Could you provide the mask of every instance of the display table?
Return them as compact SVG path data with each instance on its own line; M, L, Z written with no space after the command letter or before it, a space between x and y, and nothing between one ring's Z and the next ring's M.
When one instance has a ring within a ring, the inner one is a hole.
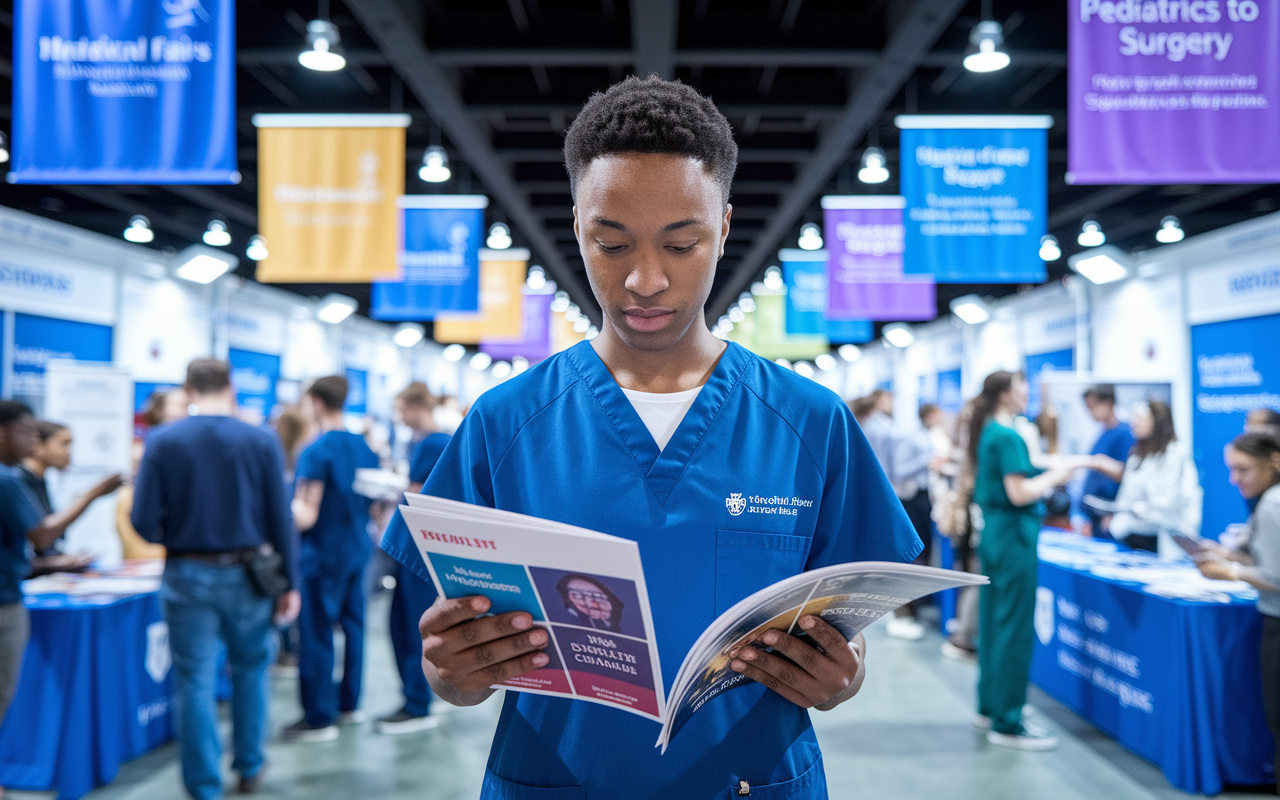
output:
M1157 764L1173 786L1191 793L1218 794L1226 784L1253 785L1274 782L1272 737L1263 717L1259 660L1261 617L1241 586L1217 584L1236 593L1210 594L1218 589L1200 579L1191 564L1172 566L1109 546L1114 555L1107 559L1105 543L1089 543L1096 550L1071 557L1071 539L1047 533L1041 543L1035 624L1037 643L1031 674L1032 681L1134 753Z
M125 578L112 587L102 578L86 592L71 595L54 593L28 594L26 601L31 617L31 634L16 695L0 729L0 785L13 789L56 790L60 799L78 798L113 779L122 763L137 757L172 738L173 692L167 625L163 622L156 591L124 596L120 589L138 588L147 581ZM94 593L96 588L119 593Z

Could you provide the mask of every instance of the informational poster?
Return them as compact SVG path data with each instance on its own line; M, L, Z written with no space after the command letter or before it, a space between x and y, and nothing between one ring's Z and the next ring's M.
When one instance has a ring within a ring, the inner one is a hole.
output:
M347 368L344 373L348 383L348 391L344 407L344 411L351 414L367 414L368 376L368 371Z
M269 245L269 257L258 262L256 277L261 282L349 282L364 283L396 276L396 256L399 249L399 215L395 199L404 194L405 162L405 130L411 117L401 114L259 114L253 116L259 139L259 225Z
M252 424L258 424L269 419L276 404L276 387L280 374L281 356L231 348L227 357L231 367L231 380L241 418Z
M370 315L376 319L399 320L431 320L440 311L479 312L479 249L484 236L484 212L489 199L481 195L410 195L396 199L401 215L402 249L397 256L399 270L394 281L377 281L373 283Z
M939 371L937 378L937 405L945 412L952 414L959 414L963 407L964 401L962 390L962 373L960 369Z
M824 229L828 244L826 318L832 320L857 319L869 320L918 321L933 320L937 315L936 285L931 275L904 275L905 230L903 221L904 197L877 195L872 196L824 196L821 201L824 212Z
M1229 524L1245 522L1249 511L1238 491L1229 482L1222 449L1242 431L1248 411L1260 408L1270 408L1280 411L1280 350L1273 344L1280 339L1280 314L1270 315L1191 326L1191 343L1193 402L1194 453L1204 491L1203 535L1216 539Z
M1045 116L900 116L901 188L906 200L904 272L909 275L932 275L938 283L1042 283L1047 279L1045 265L1037 253L1047 225L1047 130L1053 118Z
M825 317L828 303L828 253L822 250L812 251L793 249L783 249L779 253L784 279L787 287L786 334L825 335L832 344L869 342L873 337L873 323L869 320L832 320Z
M14 4L12 168L7 177L10 182L92 184L237 183L235 4L232 0L176 0L124 3L113 0L18 0Z
M13 394L16 399L25 401L39 413L46 401L46 377L49 364L54 361L108 362L112 360L112 328L108 326L18 313L14 319Z
M533 362L542 360L550 356L552 351L551 332L551 310L552 294L525 292L523 299L523 308L522 333L519 339L510 341L481 341L480 350L488 354L496 360L509 360L518 356Z
M169 279L155 279L127 274L122 279L121 317L116 332L115 351L117 364L131 372L135 380L178 384L185 380L187 366L192 359L212 356L213 328L209 296L212 287L197 287L185 282Z
M475 314L440 313L436 315L433 331L435 340L442 343L478 344L485 341L509 341L518 339L522 335L524 298L523 291L528 270L529 250L521 248L512 248L505 250L481 249L479 253L480 267L480 312Z
M1068 181L1085 184L1162 184L1263 183L1280 181L1280 0L1213 0L1190 2L1068 0Z
M1025 373L1029 388L1029 397L1026 416L1034 420L1042 411L1042 373L1056 371L1070 371L1074 369L1074 349L1065 349L1047 353L1027 355Z

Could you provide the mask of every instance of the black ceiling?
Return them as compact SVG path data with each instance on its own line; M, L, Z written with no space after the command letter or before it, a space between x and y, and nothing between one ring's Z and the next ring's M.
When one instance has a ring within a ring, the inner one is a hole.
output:
M490 219L510 222L517 245L529 245L554 278L574 289L574 300L596 316L571 228L571 202L560 152L562 133L586 98L635 70L673 75L711 96L731 120L742 154L735 184L733 228L708 309L714 318L769 264L779 246L794 245L801 223L821 220L818 197L825 193L897 193L897 132L891 120L898 113L1047 113L1056 120L1049 134L1049 228L1063 243L1064 259L1049 265L1050 281L1062 277L1083 217L1097 217L1112 242L1131 250L1156 245L1153 234L1164 214L1176 214L1189 236L1279 209L1277 185L1075 186L1066 184L1066 0L994 0L992 12L1004 25L1012 66L980 76L959 67L970 29L980 19L982 0L646 0L638 6L618 0L333 0L329 17L340 29L349 67L338 73L314 73L297 64L307 20L317 16L317 3L309 0L242 0L237 6L240 184L235 186L3 186L2 204L116 236L133 214L147 214L158 234L153 246L179 248L197 240L212 217L228 221L239 253L256 230L256 132L249 120L257 112L342 111L405 111L414 117L407 134L406 191L485 192L491 196ZM863 147L875 143L887 150L893 176L888 183L868 188L854 178ZM416 175L425 147L440 142L450 153L455 178L444 184L425 184ZM938 310L945 315L949 299L975 291L994 296L1016 291L1017 285L941 285ZM283 285L306 295L338 290L358 297L367 311L368 286ZM0 81L11 79L11 38L3 37ZM242 258L241 274L252 279L254 263ZM12 29L11 0L0 23Z

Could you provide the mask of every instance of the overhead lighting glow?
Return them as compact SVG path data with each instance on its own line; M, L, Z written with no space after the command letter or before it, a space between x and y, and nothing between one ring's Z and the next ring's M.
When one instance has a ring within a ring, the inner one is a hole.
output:
M840 346L837 350L838 355L844 360L851 363L857 361L861 356L861 349L852 344L845 344Z
M394 343L402 347L408 348L416 345L423 340L425 333L424 326L416 323L406 322L397 326L393 335L393 339Z
M252 260L257 261L261 261L267 258L269 253L265 238L260 235L254 235L249 242L246 251L246 256Z
M590 325L586 333L586 338L589 342L599 335L599 329L594 325Z
M1156 232L1155 237L1157 241L1163 244L1172 244L1180 241L1185 237L1185 233L1180 226L1180 222L1176 216L1169 215L1163 218L1160 229Z
M509 363L504 361L500 361L492 366L492 373L495 378L503 379L509 376L512 372L512 365Z
M123 233L123 238L130 242L142 244L148 243L154 240L154 233L150 226L148 218L141 215L135 215L130 219L129 226Z
M591 326L589 320L584 316L580 316L573 324L573 330L578 333L586 334Z
M750 292L743 292L740 296L738 303L738 306L743 312L748 313L754 312L756 308L754 297Z
M775 363L787 369L792 369L792 363L787 359L783 358L775 359Z
M801 361L794 364L794 371L803 377L810 378L814 377L814 368L809 362Z
M505 223L498 222L493 224L490 228L486 242L486 246L490 249L499 250L509 249L513 243L509 228Z
M950 306L951 311L964 322L975 325L983 323L989 320L991 316L991 308L985 299L975 293L952 299Z
M1055 261L1061 258L1062 254L1059 242L1055 236L1051 235L1044 235L1041 240L1039 252L1039 257L1044 261L1048 262Z
M225 222L216 219L209 222L207 229L202 236L204 243L211 246L220 247L226 246L230 244L232 239Z
M358 307L358 302L353 298L335 293L330 293L322 298L319 302L316 314L317 318L326 323L335 324L341 323L355 312Z
M883 150L878 147L869 147L863 152L860 168L858 172L858 177L861 182L868 184L877 184L886 182L890 176L887 166L887 158Z
M10 159L10 155L7 136L2 132L0 132L0 163L7 163Z
M525 371L529 368L529 363L528 359L522 356L515 356L512 360L512 366L513 374L519 374Z
M1099 249L1074 255L1069 260L1069 266L1076 272L1095 284L1106 284L1126 278L1131 273L1132 261L1128 254L1116 247L1109 245Z
M971 32L970 39L972 47L977 48L963 59L963 66L969 71L983 73L998 71L1008 66L1011 60L1009 55L999 48L1003 41L1002 26L997 21L985 20L975 25Z
M196 254L178 267L175 271L177 277L199 284L209 284L228 271L230 266L224 261L207 254Z
M465 346L455 343L445 347L442 353L442 357L447 361L453 363L460 362L466 353Z
M728 317L729 321L735 324L742 322L745 318L745 312L738 306L732 306L728 312Z
M469 365L474 369L478 371L483 371L487 369L492 362L492 358L489 354L482 352L478 352L473 354L469 361Z
M451 176L451 170L448 165L448 156L444 149L438 146L433 146L426 149L423 159L423 165L419 171L419 176L424 182L439 183L448 181Z
M836 368L837 362L835 358L829 353L821 353L814 360L815 365L821 370L826 371L830 371Z
M1087 220L1083 222L1081 232L1077 238L1078 244L1087 247L1096 247L1105 243L1106 238L1099 223L1095 220Z
M911 345L915 341L915 336L909 325L899 322L886 325L882 330L882 335L892 346L900 348L905 348Z
M341 70L345 66L346 60L339 50L340 36L337 26L326 20L311 20L307 26L307 42L310 48L301 52L298 57L299 63L306 68L317 71L331 72Z
M766 289L776 292L783 288L784 283L781 271L777 266L772 266L766 269L763 283Z
M553 297L550 307L552 312L557 313L563 313L568 309L570 302L567 292L562 290L556 292Z
M812 223L807 223L801 227L798 245L800 249L812 251L821 249L824 243L819 226Z
M540 266L535 265L529 268L526 285L529 289L536 292L544 288L547 282L544 269Z

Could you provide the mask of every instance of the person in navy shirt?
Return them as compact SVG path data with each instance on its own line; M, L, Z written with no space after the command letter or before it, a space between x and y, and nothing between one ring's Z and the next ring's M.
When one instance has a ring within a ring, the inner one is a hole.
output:
M189 363L185 388L198 414L151 432L137 475L130 521L142 538L165 545L168 553L159 597L169 630L177 687L177 730L183 783L195 800L217 798L223 794L216 694L219 642L224 646L232 675L233 769L240 774L239 789L242 793L257 791L263 777L268 695L267 671L272 655L273 623L286 624L299 614L298 550L283 488L283 466L273 435L233 418L235 399L228 362L205 358ZM272 549L282 557L289 586L274 602L249 574L247 561Z
M299 626L300 638L299 661L300 693L305 717L285 729L285 737L294 741L315 742L337 738L339 715L346 721L357 721L362 678L366 597L363 575L373 549L369 529L371 500L356 493L353 487L357 468L377 468L380 461L361 436L345 431L343 411L348 389L347 379L337 375L317 379L307 390L304 399L321 435L301 453L297 463L295 495L292 506L297 528L302 533L301 556L303 595ZM343 674L340 687L333 680L335 654L333 625L340 625L345 636Z
M1091 450L1090 455L1104 455L1123 463L1127 460L1135 442L1129 426L1117 418L1115 411L1116 399L1115 386L1107 384L1099 384L1084 391L1083 399L1093 419L1103 425L1104 429ZM1102 533L1102 513L1089 507L1084 501L1084 497L1091 495L1110 501L1115 499L1119 489L1119 483L1100 470L1090 469L1086 473L1077 495L1072 498L1071 521L1074 528L1084 535L1097 535Z
M922 545L847 406L830 390L711 334L704 308L729 229L732 209L728 202L737 151L728 122L711 102L686 85L653 77L627 79L589 100L566 135L565 154L574 198L575 232L603 318L600 333L478 397L423 487L426 494L538 516L636 540L641 551L666 686L671 686L682 658L715 617L754 591L806 570L854 560L912 561ZM804 616L799 625L822 650L776 630L762 635L767 650L744 646L730 666L754 681L712 699L695 714L664 755L654 747L660 726L639 716L597 704L527 693L507 693L486 770L481 797L680 799L736 796L739 791L770 798L825 798L826 780L808 709L831 709L855 695L863 680L864 639L847 642L816 616ZM523 611L485 617L487 599L438 598L420 622L424 669L437 695L454 705L477 705L493 694L492 683L547 665L546 636ZM430 577L401 517L397 517L382 546L426 582Z

